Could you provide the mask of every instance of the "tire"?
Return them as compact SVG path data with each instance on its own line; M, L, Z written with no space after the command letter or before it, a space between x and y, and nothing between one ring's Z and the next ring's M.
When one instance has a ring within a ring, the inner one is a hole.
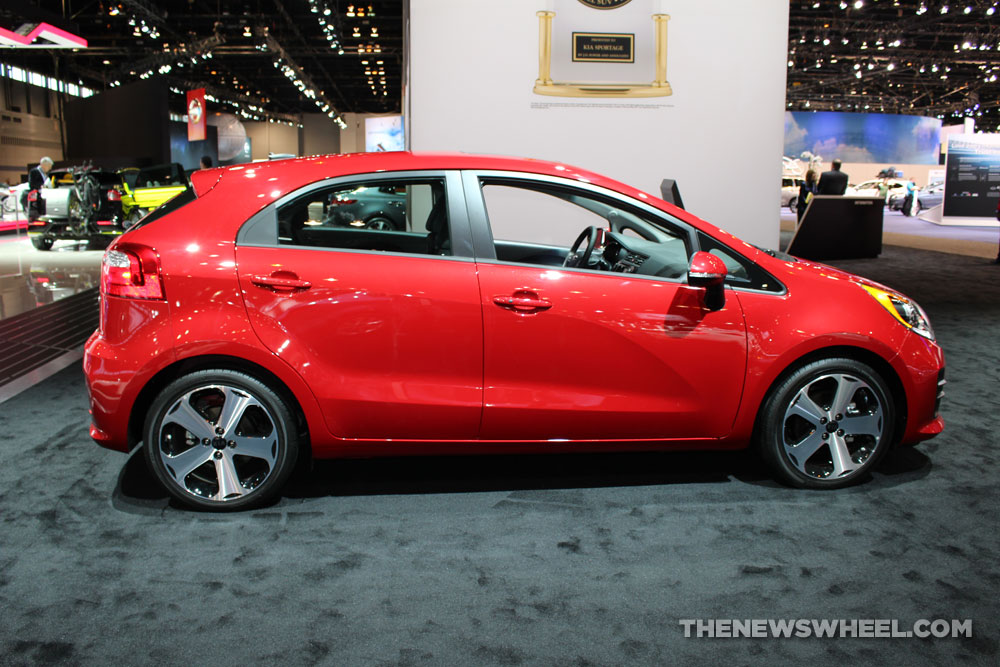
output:
M295 467L300 447L295 420L287 404L276 392L259 380L241 372L220 369L195 372L177 379L160 392L151 407L144 428L145 456L149 467L173 498L189 508L216 511L232 511L258 507L271 499L280 491ZM220 424L230 410L234 411L226 424Z
M788 207L790 211L795 212L797 212L797 197L793 197L788 203Z
M39 251L47 251L51 249L55 240L53 237L45 236L31 236L31 244Z
M366 229L385 231L397 231L396 225L388 218L381 216L374 216L366 221Z
M848 358L831 358L810 363L796 370L778 383L763 406L758 431L758 443L762 456L779 480L795 488L832 489L853 485L866 477L892 444L895 419L895 408L887 385L877 372L865 364Z

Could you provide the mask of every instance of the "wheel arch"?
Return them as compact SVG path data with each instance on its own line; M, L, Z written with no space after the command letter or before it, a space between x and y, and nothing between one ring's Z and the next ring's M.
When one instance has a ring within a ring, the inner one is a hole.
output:
M302 447L300 454L306 459L311 458L311 442L305 410L290 387L278 376L264 367L252 361L234 356L218 354L207 354L178 360L160 370L143 386L132 405L128 426L128 437L130 444L134 445L142 441L145 422L149 409L159 393L174 380L193 372L215 369L236 371L250 376L267 385L283 399L295 417Z
M799 369L813 362L831 358L846 358L866 364L878 373L888 386L893 404L895 417L893 427L893 436L892 447L896 446L905 433L907 420L907 405L905 389L900 377L889 361L876 353L864 348L844 345L818 348L807 353L790 362L771 382L758 405L756 411L751 442L755 448L758 444L761 418L767 404L776 390L788 377Z

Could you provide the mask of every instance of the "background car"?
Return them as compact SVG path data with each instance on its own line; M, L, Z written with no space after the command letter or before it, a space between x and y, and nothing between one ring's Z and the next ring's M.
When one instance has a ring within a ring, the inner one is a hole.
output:
M82 240L93 240L117 235L123 231L123 217L121 201L122 191L121 179L117 173L88 165L64 170L53 170L49 175L51 186L38 191L40 215L31 215L28 226L28 234L33 245L40 250L49 250L57 239Z
M856 196L875 197L879 196L881 183L884 179L872 179L855 185L849 186L845 194L847 196ZM885 179L887 188L886 201L894 194L901 193L905 195L906 185L909 181L904 179L893 178Z
M332 224L343 226L360 227L379 230L404 230L406 223L406 190L390 186L363 187L331 194L325 210L325 220Z
M318 458L425 454L565 452L664 449L739 449L754 443L779 480L795 486L830 490L863 480L889 448L931 438L944 428L938 413L945 359L920 306L890 288L841 271L759 249L658 198L591 172L561 164L510 158L375 153L327 160L304 158L192 173L192 187L140 221L110 246L103 259L101 322L84 350L94 441L124 453L142 443L149 469L176 500L190 507L225 511L260 505L278 494L300 460ZM347 193L374 191L408 204L400 230L329 225L317 220L317 205Z
M943 202L944 188L944 182L934 182L917 190L916 195L918 211L928 209L941 204ZM891 194L887 205L892 210L902 211L904 202L906 198L906 192Z
M120 170L123 187L122 204L126 227L132 225L153 209L157 208L189 187L189 181L183 168L178 162L135 169Z
M799 189L804 180L800 178L786 178L782 178L781 199L781 207L787 207L794 212L796 209Z

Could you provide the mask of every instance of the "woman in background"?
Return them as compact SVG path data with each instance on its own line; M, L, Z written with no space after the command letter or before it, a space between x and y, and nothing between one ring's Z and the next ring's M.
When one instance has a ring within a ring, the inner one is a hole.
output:
M804 182L800 186L796 207L797 211L797 218L800 222L812 196L816 193L817 179L816 170L810 169L806 173Z

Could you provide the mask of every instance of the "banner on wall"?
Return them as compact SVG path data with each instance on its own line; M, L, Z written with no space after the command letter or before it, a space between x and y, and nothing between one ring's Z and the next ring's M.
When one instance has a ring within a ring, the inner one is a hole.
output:
M206 135L205 89L201 88L187 91L188 141L205 141Z
M800 157L805 152L820 156L826 163L838 158L845 162L904 164L938 164L942 121L935 118L899 115L840 112L785 112L785 155Z
M945 174L945 185L943 211L944 217L994 217L1000 200L1000 135L994 134L949 135Z

